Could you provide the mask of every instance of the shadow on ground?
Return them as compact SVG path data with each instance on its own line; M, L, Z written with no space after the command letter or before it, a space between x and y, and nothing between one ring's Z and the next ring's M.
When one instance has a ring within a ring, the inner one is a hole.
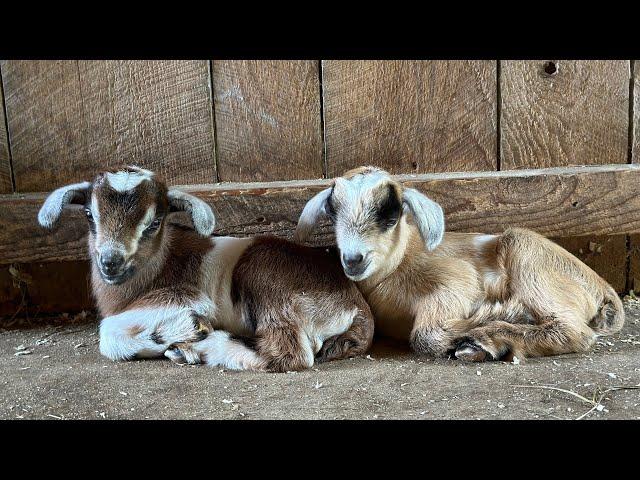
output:
M430 360L414 355L405 345L379 339L368 357L326 363L301 373L271 374L226 371L199 366L178 366L163 360L114 363L98 355L97 323L43 326L24 330L0 331L0 418L9 419L390 419L574 419L592 409L592 405L567 392L521 386L551 386L574 392L589 399L610 387L640 385L640 302L626 302L627 322L621 333L611 337L601 337L592 352L528 360L520 364L504 363L466 364L451 360ZM587 415L587 419L640 419L640 389L606 392L599 407Z

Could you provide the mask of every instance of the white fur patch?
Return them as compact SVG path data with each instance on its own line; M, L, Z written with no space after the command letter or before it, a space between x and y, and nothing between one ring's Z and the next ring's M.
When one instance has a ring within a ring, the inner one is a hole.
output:
M142 169L137 169L137 171L130 172L128 171L121 171L114 173L107 173L106 176L108 182L115 191L122 192L126 192L132 190L144 181L150 180L154 174L150 171Z
M103 319L100 325L100 352L105 356L113 360L123 360L131 358L135 355L148 358L161 357L170 344L193 340L195 332L193 317L194 309L186 306L160 306L155 308L145 308L129 310ZM158 343L152 339L151 334L155 332L161 335L162 343Z
M306 204L299 218L294 236L294 240L301 243L305 242L309 237L320 217L326 213L324 208L327 200L331 193L331 188L327 188L317 194L310 200Z
M144 232L149 225L153 222L155 215L156 210L155 205L151 205L147 210L143 218L136 228L136 232L130 244L129 249L126 254L127 257L132 256L136 252L138 248L139 242Z
M175 189L168 191L168 197L170 205L178 210L182 210L190 213L194 227L202 236L207 236L212 234L215 227L215 217L211 208L207 203L194 196L182 191Z
M204 340L189 345L200 359L204 355L205 364L212 367L219 366L234 370L261 370L263 363L257 353L240 342L233 340L228 332L218 330L210 333ZM170 358L172 353L168 352L164 355Z
M45 201L38 214L38 221L43 227L50 228L57 222L62 212L62 210L74 197L79 192L86 192L91 185L90 181L69 185L57 189L50 194Z

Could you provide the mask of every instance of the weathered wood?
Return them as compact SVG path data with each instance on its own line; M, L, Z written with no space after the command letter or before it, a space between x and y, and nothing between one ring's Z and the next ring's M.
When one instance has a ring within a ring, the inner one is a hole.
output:
M634 234L629 236L630 237L629 244L629 264L628 283L628 287L638 293L640 293L640 234Z
M386 169L392 173L418 173L496 170L496 114L496 61L466 61L323 61L323 88L327 166L329 176L341 175L345 170L364 164L372 164Z
M72 312L94 308L90 292L90 267L87 261L68 262L38 263L25 266L32 278L32 284L27 287L30 305L38 307L41 313Z
M17 192L47 191L64 184L91 178L95 173L108 167L132 163L148 167L165 176L170 184L207 183L216 181L209 66L208 61L3 61L1 65L3 75L15 181Z
M231 61L213 61L217 155L220 181L266 181L313 178L323 178L323 153L320 108L319 66L317 61Z
M4 109L4 97L2 83L0 80L0 193L12 193L11 169L9 151L8 134L6 128Z
M580 61L558 60L551 63L544 61L501 61L501 169L536 168L577 165L627 163L628 141L629 61Z
M640 232L640 198L637 194L637 186L640 179L640 166L631 165L547 169L529 171L485 172L472 175L464 174L399 175L398 179L426 193L441 204L446 212L447 228L452 231L498 233L510 226L521 226L533 229L549 236L600 235ZM218 221L217 233L240 236L262 233L291 236L304 204L315 193L331 183L327 180L187 186L185 190L195 194L207 201L215 210ZM72 260L86 258L85 245L86 220L80 207L66 209L57 232L51 233L38 226L35 218L45 196L41 194L0 196L0 263ZM332 240L326 223L315 242L322 243Z
M4 316L10 318L16 313L22 317L33 317L42 314L67 312L69 313L92 309L93 303L90 293L89 272L89 263L85 261L73 261L69 262L39 263L14 265L14 272L18 271L18 279L9 273L9 266L0 266L0 317Z
M10 265L0 265L0 316L11 316L18 312L23 300L26 290L23 291L18 284L14 281L14 277L10 274Z
M608 236L583 236L564 238L550 238L554 241L573 254L591 268L609 283L619 293L624 292L626 284L627 240L626 235L610 235Z
M635 60L633 63L633 70L632 74L633 82L633 131L632 154L632 159L633 163L640 163L640 60Z

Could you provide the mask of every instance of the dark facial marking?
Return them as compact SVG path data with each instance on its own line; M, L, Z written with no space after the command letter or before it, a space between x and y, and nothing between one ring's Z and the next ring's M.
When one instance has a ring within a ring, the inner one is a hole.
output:
M376 224L380 230L383 232L393 227L397 222L402 212L402 205L396 189L390 184L388 184L386 194L381 203L376 206L374 216Z
M333 195L335 187L335 186L336 185L332 186L331 192L326 201L326 212L328 216L332 223L335 223L337 216L337 212L336 207L333 200Z

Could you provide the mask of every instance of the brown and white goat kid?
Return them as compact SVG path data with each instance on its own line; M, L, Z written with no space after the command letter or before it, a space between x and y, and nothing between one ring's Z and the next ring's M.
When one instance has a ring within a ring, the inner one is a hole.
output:
M306 247L274 237L236 238L211 236L215 223L213 212L205 202L177 189L170 190L151 172L133 166L120 171L100 173L94 180L59 188L47 198L38 215L40 225L50 228L56 224L66 204L84 205L89 224L89 248L92 272L92 287L102 319L100 326L100 352L113 360L168 356L172 361L224 366L228 368L276 371L296 370L312 366L314 360L323 361L362 354L369 348L373 334L373 318L368 306L355 285L344 276L337 253L323 249ZM167 222L168 213L182 210L190 213L195 230Z
M409 340L415 351L441 357L453 354L460 359L474 361L508 358L513 355L519 358L587 351L598 335L617 332L624 323L623 305L612 287L588 267L564 249L535 232L513 227L498 235L444 233L444 216L440 206L416 190L402 185L390 177L388 173L375 167L361 167L350 171L308 202L300 217L296 234L298 241L306 240L320 216L327 215L333 222L344 271L359 286L374 314L377 332Z

